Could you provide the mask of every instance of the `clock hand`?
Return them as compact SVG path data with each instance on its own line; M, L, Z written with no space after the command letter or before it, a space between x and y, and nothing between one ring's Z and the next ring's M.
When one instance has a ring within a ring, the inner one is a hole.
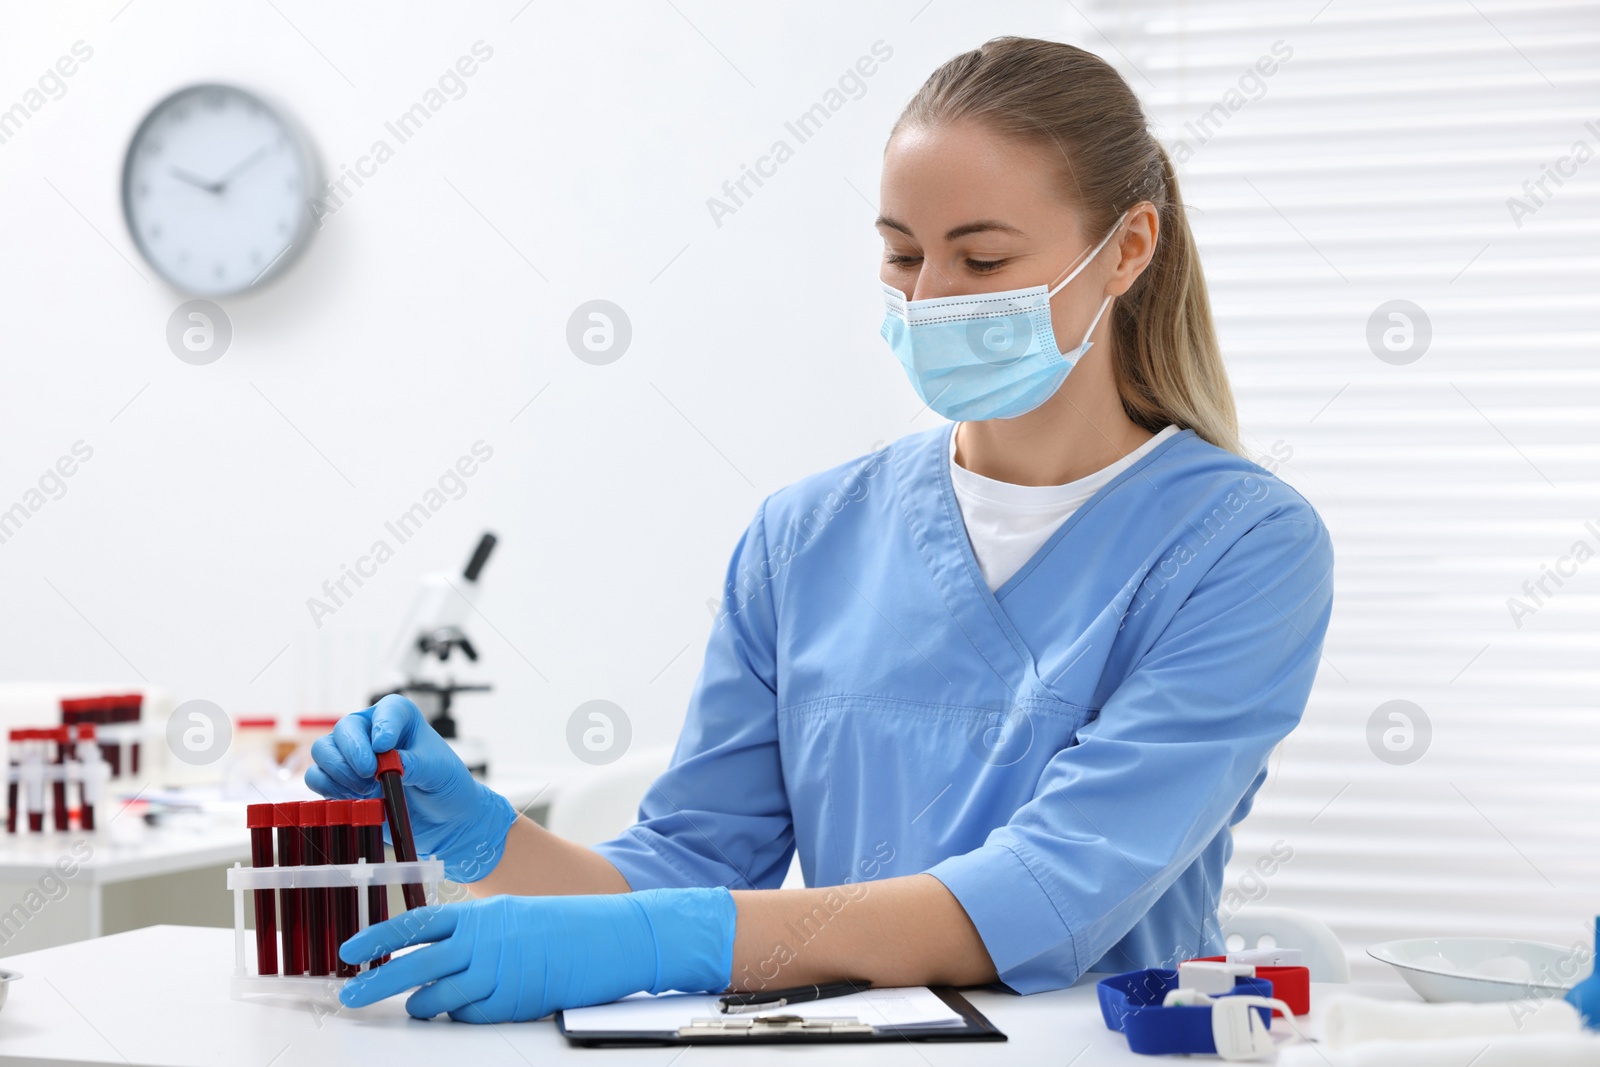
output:
M215 184L215 191L223 192L231 181L267 153L269 146L263 146L226 172Z
M199 178L180 168L173 167L170 172L173 176L215 195L223 190L220 183L211 183Z

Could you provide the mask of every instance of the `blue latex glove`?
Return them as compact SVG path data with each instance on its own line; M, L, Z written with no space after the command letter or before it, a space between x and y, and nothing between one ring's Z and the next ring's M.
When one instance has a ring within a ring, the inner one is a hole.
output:
M339 993L344 1006L361 1007L419 986L406 1002L408 1014L425 1019L446 1011L455 1021L489 1023L539 1019L560 1009L608 1002L639 991L724 991L730 983L737 909L727 888L664 888L621 894L541 897L499 896L414 910L360 932L341 945L340 956L346 963L363 963L406 946L432 943L348 980Z
M457 883L474 882L489 874L503 855L507 833L518 815L509 801L473 778L464 763L423 717L413 701L392 693L370 708L341 717L330 734L314 741L311 751L315 764L306 771L305 783L318 794L336 799L381 797L381 789L375 780L376 753L397 749L401 752L404 789L418 857L436 856L445 862L446 877Z

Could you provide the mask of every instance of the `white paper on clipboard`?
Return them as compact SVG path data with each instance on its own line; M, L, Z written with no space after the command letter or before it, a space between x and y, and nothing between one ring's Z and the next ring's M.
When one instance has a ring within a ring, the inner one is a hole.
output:
M873 1027L912 1028L963 1027L967 1021L927 987L885 987L774 1009L768 1013L741 1013L743 1018L755 1018L762 1014L796 1015L803 1018L852 1017ZM564 1010L563 1019L567 1034L574 1036L621 1032L674 1032L700 1017L733 1018L718 1011L718 994L665 993L657 995L639 993L608 1004Z

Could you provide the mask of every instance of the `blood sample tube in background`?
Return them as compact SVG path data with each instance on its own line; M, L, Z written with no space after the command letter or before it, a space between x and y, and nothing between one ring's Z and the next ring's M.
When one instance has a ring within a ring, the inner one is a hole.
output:
M129 742L129 776L137 776L140 770L141 754L141 744L139 738L142 721L142 708L143 694L138 692L128 694L123 698L124 720L129 724L127 732Z
M69 727L59 726L45 731L54 745L53 760L54 765L51 781L52 815L53 828L59 832L65 832L70 828L67 792L67 759L71 741Z
M283 974L288 975L306 974L308 965L308 937L304 914L304 889L283 889L280 893ZM276 863L282 867L302 865L301 839L298 824L298 809L301 802L281 802L273 805L273 825L276 831L277 845Z
M277 927L275 893L270 889L258 889L253 892L255 915L255 923L258 975L274 975L278 974ZM247 806L247 825L250 831L252 864L255 868L272 867L274 863L272 831L273 821L272 804L258 803Z
M109 765L111 778L120 778L122 773L121 745L114 727L113 718L117 697L100 697L84 701L89 705L88 714L91 721L101 728L97 733L103 757Z
M323 888L302 889L307 932L308 951L307 964L308 973L315 976L327 976L332 970L332 959L328 951L331 941L328 904L328 890ZM297 814L300 831L302 866L322 865L328 863L327 852L326 801L300 802Z
M21 754L24 731L20 729L12 729L8 731L7 804L6 828L8 833L16 833L19 801L19 790L21 778Z
M81 722L75 727L76 743L75 752L79 764L80 784L80 830L91 831L95 829L95 810L100 798L100 791L105 775L105 768L95 736L95 727L93 723Z
M377 755L377 778L382 789L385 809L390 828L391 842L398 862L416 861L417 856L402 783L403 769L400 753L395 749ZM426 896L421 883L402 883L402 896L408 910L426 906Z
M29 832L43 833L44 803L44 751L46 731L38 729L27 729L23 731L23 748L21 778L28 810Z
M332 914L334 949L333 968L338 976L349 977L357 973L357 967L342 961L337 948L356 933L359 920L358 907L359 888L352 887L333 889ZM353 865L358 857L352 811L352 802L347 799L327 800L327 815L330 861L335 864Z
M360 856L370 864L381 864L386 860L382 829L384 814L383 801L375 798L354 801L352 805L353 821L357 837L357 845ZM384 885L374 885L368 889L368 925L373 925L388 920L388 887ZM377 963L387 962L390 956L384 955Z
M80 699L68 698L63 698L60 702L62 724L74 729L81 723L86 721L83 710L84 701Z

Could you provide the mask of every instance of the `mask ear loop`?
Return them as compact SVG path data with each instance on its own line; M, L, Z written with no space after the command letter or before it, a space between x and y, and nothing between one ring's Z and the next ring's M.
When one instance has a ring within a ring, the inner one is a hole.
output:
M1047 300L1054 297L1062 288L1090 264L1098 254L1120 230L1125 217L1119 217L1117 222L1092 252L1057 285L1048 291ZM1089 339L1113 299L1112 295L1107 295L1096 314L1078 347L1081 351L1089 344Z
M1066 285L1089 265L1117 232L1120 228L1124 219L1120 217L1112 229L1081 263L1076 267L1060 282L1049 290L1047 296L1052 298Z
M1089 338L1092 334L1106 310L1113 300L1113 296L1107 295L1101 305L1099 310L1096 314L1078 347L1082 349L1090 345Z

